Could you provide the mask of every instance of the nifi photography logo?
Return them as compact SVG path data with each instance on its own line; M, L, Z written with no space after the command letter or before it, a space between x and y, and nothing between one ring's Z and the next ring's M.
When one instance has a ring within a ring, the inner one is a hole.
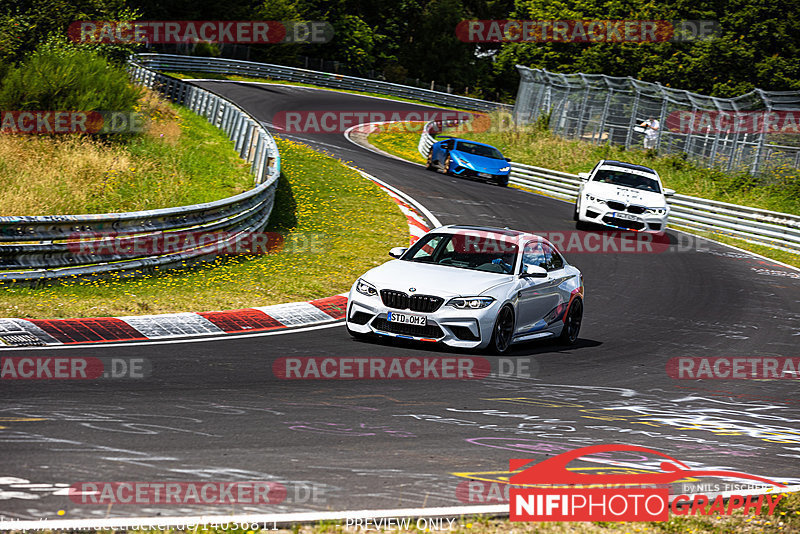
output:
M734 510L740 509L745 513L762 513L762 506L769 515L773 513L783 495L729 495L726 500L721 494L712 499L704 495L678 495L670 501L668 484L691 477L711 477L745 479L769 485L773 488L786 486L765 478L736 471L693 469L681 462L660 452L639 446L614 444L592 446L575 449L541 461L510 477L510 521L668 521L670 511L676 515L696 514L707 515L731 515ZM620 451L634 451L665 459L660 465L663 472L632 474L614 474L596 475L580 473L566 468L570 462L589 455L601 455ZM537 461L528 459L511 459L509 471L514 472L526 465Z

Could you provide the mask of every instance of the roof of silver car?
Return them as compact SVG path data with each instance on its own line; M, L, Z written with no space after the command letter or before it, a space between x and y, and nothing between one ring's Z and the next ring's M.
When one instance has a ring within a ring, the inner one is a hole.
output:
M448 225L443 228L447 228L457 230L462 230L481 231L510 236L518 236L527 234L529 233L510 229L508 228L500 228L484 226L460 225Z
M604 160L601 167L610 166L627 169L640 172L658 175L658 174L655 170L645 166L612 160Z

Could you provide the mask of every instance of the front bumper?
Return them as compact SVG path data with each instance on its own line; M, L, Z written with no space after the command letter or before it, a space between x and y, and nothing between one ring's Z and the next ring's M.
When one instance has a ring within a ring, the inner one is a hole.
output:
M423 313L391 308L384 305L380 296L368 297L351 288L349 296L346 320L348 328L355 333L380 335L411 340L442 343L448 346L460 348L483 348L489 344L499 304L497 300L484 309L460 310L444 304L433 313ZM427 323L425 327L389 322L387 318L389 312L394 312L425 316Z
M663 233L666 229L669 211L663 214L633 213L629 211L631 207L624 209L615 209L604 203L590 201L585 195L581 200L578 216L580 221L598 224L624 230Z
M488 172L478 171L465 167L454 164L452 168L452 173L457 176L469 177L481 180L487 180L499 183L508 183L510 172L504 172L500 173L496 172Z

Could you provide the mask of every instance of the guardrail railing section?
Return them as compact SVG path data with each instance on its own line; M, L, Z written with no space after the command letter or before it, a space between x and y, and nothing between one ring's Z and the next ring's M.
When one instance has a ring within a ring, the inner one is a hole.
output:
M800 216L791 214L776 212L684 195L677 194L667 199L670 207L669 224L676 226L728 235L750 242L769 246L778 249L800 254ZM572 202L576 200L581 181L578 175L512 162L509 183L523 186L560 199ZM457 123L428 122L423 129L418 146L419 153L426 158L435 140L433 136L448 126L453 126Z
M187 107L224 131L233 142L240 157L250 162L255 184L253 188L241 194L216 201L193 205L134 212L102 214L0 217L0 283L34 285L46 280L75 276L93 278L115 273L130 276L151 272L155 269L178 267L209 259L225 252L239 250L266 226L272 210L281 165L278 147L269 132L257 120L242 109L218 95L194 85L159 73L132 61L128 66L133 80L158 92L174 102Z
M512 106L458 95L381 81L271 64L220 58L212 58L166 54L141 54L137 56L140 63L154 69L169 71L194 71L230 74L313 84L318 86L382 94L419 100L441 105L479 111L490 111L498 109L511 111Z

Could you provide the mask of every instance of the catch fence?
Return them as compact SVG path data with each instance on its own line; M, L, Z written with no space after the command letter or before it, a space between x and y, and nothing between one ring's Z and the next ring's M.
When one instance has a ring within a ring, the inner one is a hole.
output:
M766 91L758 89L736 98L716 98L633 79L594 74L561 74L517 65L521 78L514 110L514 118L520 125L547 119L549 130L562 137L585 140L596 144L608 142L630 148L643 145L644 129L638 126L647 119L658 119L661 126L654 147L662 154L685 154L687 158L709 167L717 167L729 171L745 171L756 174L768 169L785 168L800 168L800 130L789 128L780 118L777 124L783 131L759 132L751 128L728 126L730 119L740 112L754 112L774 113L773 117L800 117L800 91Z

